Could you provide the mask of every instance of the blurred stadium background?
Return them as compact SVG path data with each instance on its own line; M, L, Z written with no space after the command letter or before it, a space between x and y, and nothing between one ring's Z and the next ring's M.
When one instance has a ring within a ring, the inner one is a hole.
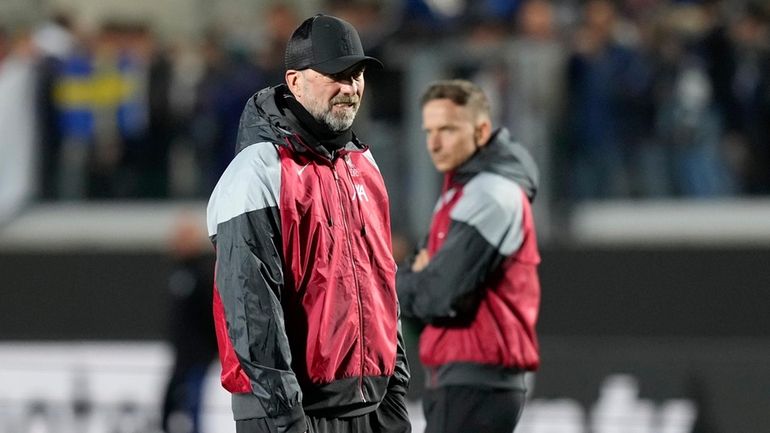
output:
M385 70L367 72L367 94L355 128L374 152L391 194L395 253L402 258L424 233L440 183L424 150L417 99L427 83L438 78L465 77L480 83L491 96L497 124L508 126L532 151L541 166L543 180L536 207L542 256L541 371L531 380L532 396L517 433L726 433L767 431L770 417L770 1L580 0L316 0L285 2L262 0L1 0L0 5L0 377L0 433L110 432L158 432L161 401L172 363L169 325L170 281L173 271L172 234L181 216L204 219L206 197L232 154L235 126L245 99L260 88L281 81L283 44L301 19L320 10L339 15L356 24L368 52L384 60ZM204 384L203 433L233 432L228 396L218 387L216 365L212 365ZM420 432L421 373L415 351L417 328L406 322L414 376L410 397L416 432Z

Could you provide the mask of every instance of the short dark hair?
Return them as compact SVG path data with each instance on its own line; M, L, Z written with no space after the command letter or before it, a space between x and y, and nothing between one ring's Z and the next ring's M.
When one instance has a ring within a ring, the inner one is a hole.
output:
M432 83L423 94L421 100L421 107L424 107L428 102L438 99L448 99L460 106L467 107L477 116L490 116L490 105L487 97L481 88L475 84L467 80L457 79L451 80L443 80Z

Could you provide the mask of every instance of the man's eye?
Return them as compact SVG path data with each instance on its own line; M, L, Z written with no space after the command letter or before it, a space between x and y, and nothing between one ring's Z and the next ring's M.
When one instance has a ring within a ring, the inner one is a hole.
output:
M364 69L359 69L361 70L357 70L350 72L343 72L335 74L328 75L332 80L337 81L357 80L363 78Z

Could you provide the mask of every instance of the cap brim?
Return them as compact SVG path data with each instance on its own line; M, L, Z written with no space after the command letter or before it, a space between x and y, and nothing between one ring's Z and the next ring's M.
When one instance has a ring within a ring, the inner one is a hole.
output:
M309 68L325 74L334 74L342 72L360 63L366 63L366 67L373 67L376 69L383 69L383 64L377 59L372 57L366 56L353 55L340 57L324 62L315 65L311 65Z

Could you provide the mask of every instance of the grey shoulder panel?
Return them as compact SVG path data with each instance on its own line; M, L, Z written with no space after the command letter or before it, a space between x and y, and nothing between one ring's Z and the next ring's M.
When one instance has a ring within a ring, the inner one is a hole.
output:
M215 236L217 232L217 226L237 216L252 211L274 206L278 206L279 200L281 168L280 159L274 144L267 142L253 144L238 153L224 172L213 191L207 207L207 224L209 236Z
M500 175L484 172L473 177L464 187L462 196L451 212L450 216L452 220L465 223L474 228L492 245L496 247L500 254L507 256L518 250L523 240L523 233L522 226L525 196L517 183Z

